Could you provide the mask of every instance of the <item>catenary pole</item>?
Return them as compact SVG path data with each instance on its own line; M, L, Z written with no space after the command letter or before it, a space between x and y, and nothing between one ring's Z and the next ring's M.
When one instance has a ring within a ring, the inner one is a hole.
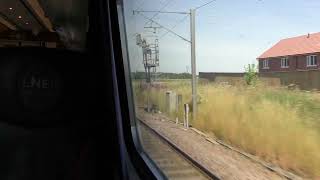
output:
M191 46L191 63L192 81L192 114L193 120L196 120L197 114L197 84L196 65L196 51L195 32L195 9L191 9L190 12L190 24L191 42L190 40Z

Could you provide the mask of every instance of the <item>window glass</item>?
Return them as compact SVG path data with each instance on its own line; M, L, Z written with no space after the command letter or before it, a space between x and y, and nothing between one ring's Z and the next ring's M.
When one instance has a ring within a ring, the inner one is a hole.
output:
M286 68L289 67L289 61L287 57L283 58L281 58L281 66L282 68Z
M318 56L312 55L308 56L307 57L307 66L316 66L317 64L317 58L316 57Z
M287 0L282 1L248 0L243 1L219 0L215 1L157 0L124 0L124 6L127 41L128 49L135 108L135 115L139 130L139 136L144 150L170 180L181 177L195 179L200 174L208 176L208 172L222 179L261 179L306 178L315 179L320 178L320 100L319 92L320 70L306 67L317 65L316 57L319 53L320 35L319 30L320 24L319 1ZM281 67L289 67L290 56L290 71L281 71ZM189 169L190 164L200 170ZM176 155L180 156L183 161L176 159ZM184 161L190 158L194 161Z
M269 66L269 61L267 60L263 60L263 68L268 68Z

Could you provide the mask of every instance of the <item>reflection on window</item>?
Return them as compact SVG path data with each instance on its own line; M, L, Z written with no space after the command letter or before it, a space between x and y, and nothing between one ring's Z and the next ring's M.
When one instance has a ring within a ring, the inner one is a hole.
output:
M22 1L13 0L11 1L0 1L0 47L33 47L56 48L63 48L83 51L86 46L86 34L88 27L88 4L87 0L83 0L80 2L65 1L57 2L53 0L44 0Z

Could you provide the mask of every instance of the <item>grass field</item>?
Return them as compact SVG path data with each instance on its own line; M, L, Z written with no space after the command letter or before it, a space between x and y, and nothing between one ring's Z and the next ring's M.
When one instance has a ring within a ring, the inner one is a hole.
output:
M193 126L208 133L213 133L216 137L245 151L258 156L262 159L276 164L285 169L293 172L299 175L310 178L320 178L320 95L317 93L310 93L299 91L291 91L281 88L272 88L263 86L251 87L237 87L222 85L218 85L207 83L199 83L198 90L198 116L196 120L191 123ZM185 80L179 80L175 81L162 81L157 88L151 88L149 95L151 103L156 104L161 112L166 113L165 96L166 91L171 90L183 95L183 103L191 103L191 89L190 82ZM136 103L142 105L146 103L148 92L138 82L134 82L134 90ZM178 112L166 114L174 119L176 117L182 117L182 107Z

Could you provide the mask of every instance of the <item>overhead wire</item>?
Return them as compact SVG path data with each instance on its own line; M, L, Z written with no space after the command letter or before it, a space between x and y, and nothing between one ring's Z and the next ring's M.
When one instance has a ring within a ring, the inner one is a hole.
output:
M160 39L161 39L167 35L169 33L171 33L181 38L186 41L190 42L190 41L178 34L173 31L173 29L177 27L180 24L185 21L190 14L188 14L185 16L169 29L170 28L167 28L153 20L155 17L159 15L161 11L169 5L172 1L168 0L161 9L157 12L150 18L138 12L139 14L148 20L145 24L145 25L151 21L152 22L153 22L166 30L166 32L165 33L161 35ZM197 10L206 6L212 3L217 0L211 0L193 9Z
M170 28L172 30L178 26L180 24L186 20L189 16L189 14L185 16L174 25ZM169 32L170 31L167 31L161 35L159 39L161 39L166 36Z
M142 2L137 6L139 7L135 9L137 10L141 10L142 8L142 7L146 1L147 0L142 0Z
M170 3L174 1L175 0L167 0L165 4L163 5L165 6L161 6L163 7L159 9L159 11L154 14L151 18L152 20L157 16L158 16L161 11L165 9L163 8L166 8ZM146 21L148 22L145 22L144 26L150 22L151 21Z
M173 26L171 27L171 31L172 30L181 23L186 20L189 15L188 15L184 17ZM212 3L217 0L212 0L210 1L209 1L205 3L204 4L199 6L195 8L195 10L199 9ZM162 35L161 35L160 39L161 39L169 33L168 31L166 32Z
M199 9L212 3L217 0L212 0L208 2L203 4L203 5L196 7L195 10Z
M142 9L142 7L146 1L147 0L143 0L139 2L141 3L136 7L138 8L134 8L132 9L137 9L136 10L137 11ZM128 36L132 36L134 39L138 33L133 33L130 35ZM135 17L134 21L137 21ZM134 17L134 13L133 12L133 14ZM134 12L135 10L133 11Z
M137 12L139 13L138 14L147 19L158 25L162 28L179 37L184 40L188 42L189 42L191 41L187 39L180 35L176 33L170 29L162 25L157 22L146 16L142 13Z

